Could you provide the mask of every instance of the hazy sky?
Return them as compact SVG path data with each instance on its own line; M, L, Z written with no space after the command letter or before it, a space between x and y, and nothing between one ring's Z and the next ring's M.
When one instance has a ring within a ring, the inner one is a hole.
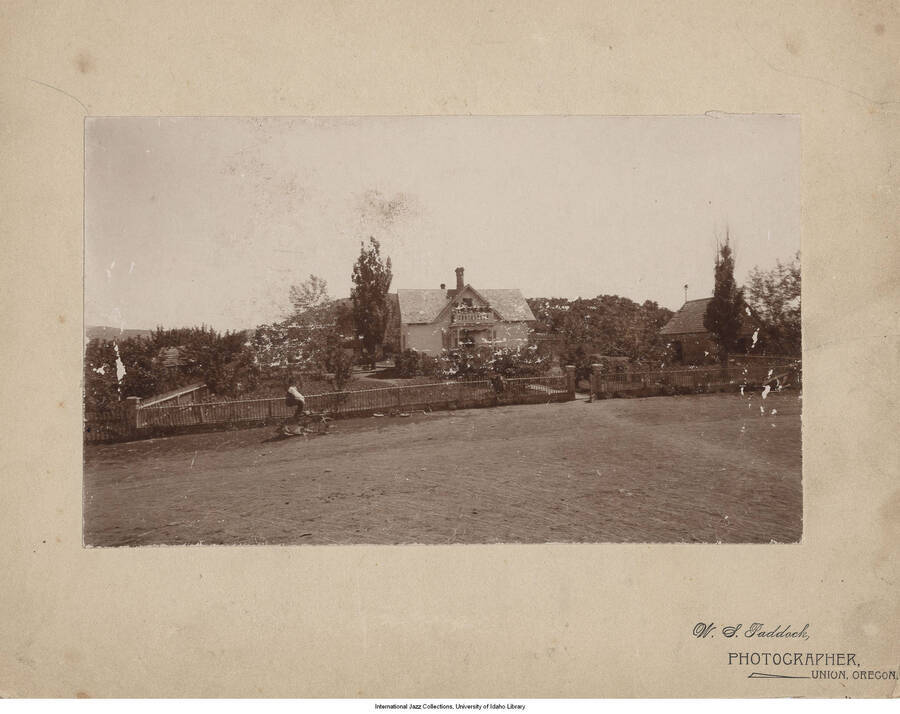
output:
M453 285L455 266L466 267L466 282L485 288L520 288L526 296L590 297L612 293L677 309L687 282L691 299L711 295L716 242L730 229L739 283L755 264L767 269L800 249L800 127L798 118L775 116L711 116L707 117L452 117L327 119L157 118L93 118L86 122L85 324L145 328L207 324L221 330L247 328L283 317L289 308L289 288L313 273L327 280L332 297L349 296L351 271L361 241L374 234L393 263L393 289Z

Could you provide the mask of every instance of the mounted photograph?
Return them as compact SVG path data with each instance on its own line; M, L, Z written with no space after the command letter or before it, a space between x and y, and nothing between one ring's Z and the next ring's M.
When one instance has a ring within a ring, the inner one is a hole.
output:
M710 114L699 116L505 116L294 118L196 117L90 117L85 120L83 452L83 546L634 543L799 543L803 537L800 128L798 116Z

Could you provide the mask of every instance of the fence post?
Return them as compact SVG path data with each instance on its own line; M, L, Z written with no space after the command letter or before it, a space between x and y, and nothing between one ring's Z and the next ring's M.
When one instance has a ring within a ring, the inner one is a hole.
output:
M595 395L599 398L601 373L602 365L596 363L591 365L590 384L590 392L589 401L593 401L595 399Z
M566 373L566 379L567 391L570 399L575 399L575 394L576 381L575 378L575 365L568 365L565 367Z
M141 398L135 396L131 396L126 398L124 406L124 414L128 431L132 434L136 433L138 426L138 411L140 407Z

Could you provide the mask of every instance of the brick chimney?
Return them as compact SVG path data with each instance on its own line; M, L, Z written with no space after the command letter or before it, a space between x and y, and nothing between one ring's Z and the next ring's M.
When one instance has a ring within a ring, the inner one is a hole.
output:
M441 283L440 285L440 289L442 290L446 290L446 285L445 283Z
M464 267L458 267L455 269L456 277L456 290L461 291L465 287L464 278Z

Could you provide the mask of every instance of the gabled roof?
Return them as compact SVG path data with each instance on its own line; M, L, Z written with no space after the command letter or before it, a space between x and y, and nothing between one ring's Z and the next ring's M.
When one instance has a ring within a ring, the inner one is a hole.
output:
M704 318L707 307L712 298L705 298L687 301L660 331L661 335L702 333L707 332L704 323Z
M707 307L713 298L709 297L687 301L660 331L660 335L672 335L709 333L704 324L704 319ZM747 315L742 318L742 323L739 334L747 335L751 333L759 323L755 316L747 310Z
M187 360L183 355L183 347L170 347L161 349L158 355L158 359L163 367L177 367L187 365Z
M483 295L468 284L461 289L457 289L452 291L448 291L448 302L439 314L436 316L435 321L440 321L451 312L452 307L459 307L461 302L467 297L477 299L480 304L491 307L488 298ZM499 319L503 319L499 312L494 309L494 313Z
M448 302L447 291L439 289L401 289L397 291L401 323L411 324L416 323L429 323L433 322Z
M409 289L397 291L401 322L406 324L429 323L434 322L449 303L455 291L436 289ZM533 321L535 318L520 290L516 289L489 289L477 290L467 285L466 287L482 297L505 321Z
M532 321L536 320L525 298L519 289L486 289L478 292L489 302L491 307L495 310L507 321Z

